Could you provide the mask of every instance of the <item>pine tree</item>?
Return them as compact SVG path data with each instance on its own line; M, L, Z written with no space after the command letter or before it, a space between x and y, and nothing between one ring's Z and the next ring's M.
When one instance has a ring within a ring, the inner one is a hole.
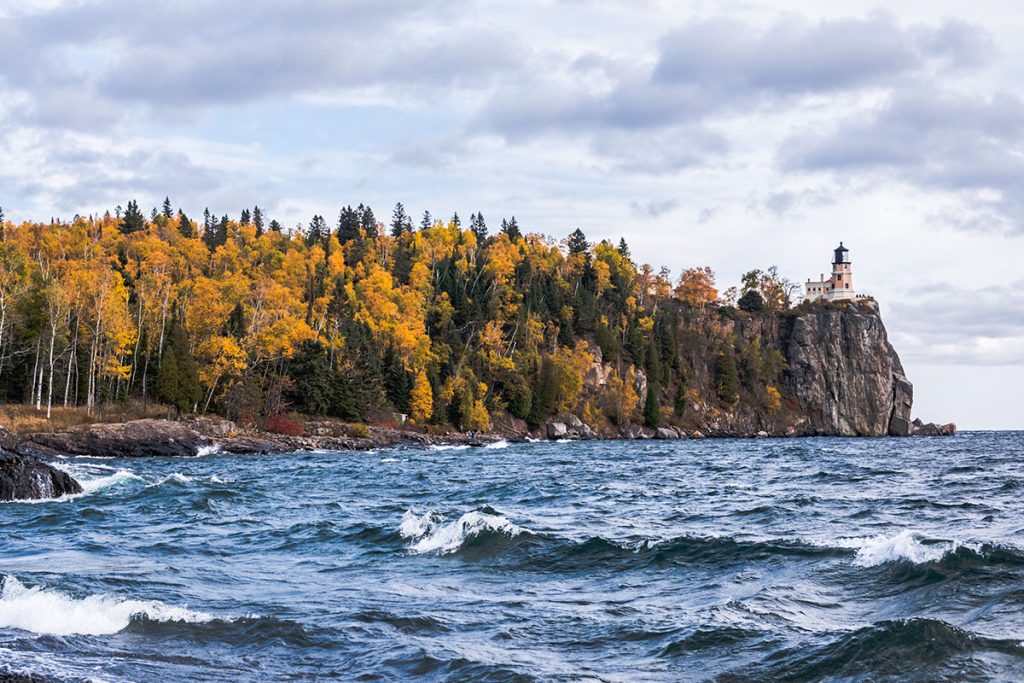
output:
M208 207L204 208L204 216L203 229L204 233L210 231L213 225L212 221L212 217Z
M731 347L720 350L715 367L715 386L717 395L722 402L729 405L734 405L739 400L739 381L737 367Z
M486 239L488 235L488 230L482 211L471 215L470 229L473 232L477 239L478 243L483 243Z
M647 392L644 407L644 425L650 428L657 428L660 424L660 407L658 399L658 391L655 381L648 381Z
M242 210L240 217L240 225L249 225L251 221L251 212L246 208Z
M325 220L319 215L315 215L310 222L305 241L307 247L311 247L316 244L324 242L330 234Z
M128 206L124 213L120 226L120 231L124 234L130 234L145 229L146 221L144 216L139 209L137 202L134 199L128 202Z
M503 218L501 232L508 235L512 242L516 242L520 239L522 235L516 220L515 216L512 216L511 220L507 221Z
M255 229L256 237L260 237L264 231L264 219L263 214L258 205L253 208L252 218Z
M399 237L409 229L410 220L402 203L398 202L395 206L390 226L391 230L392 237Z
M173 212L169 198L170 197L165 197L162 208L162 214L164 218L169 219L173 217Z
M631 253L629 248L624 238L620 238L619 244L617 250L622 257L626 259L631 259Z
M567 239L567 246L570 255L578 255L588 253L590 246L583 232L578 228L572 232Z
M425 211L421 220L421 230L427 230L431 228L433 224L433 220L429 211Z
M281 225L276 219L272 219L269 225L269 230L280 233L282 229Z
M194 234L193 228L191 222L184 213L179 210L178 214L179 216L178 230L181 235L186 238L192 238Z
M365 206L361 203L357 210L361 227L367 238L376 239L379 235L376 219L372 210L369 206Z
M674 400L673 409L676 416L682 417L686 408L686 394L685 383L681 381L678 386Z
M450 222L457 228L461 227L461 220L457 212L455 212L452 217Z
M190 350L187 334L180 323L174 322L165 345L156 383L157 394L160 399L175 407L179 413L190 412L202 397L202 390L195 362Z
M359 238L360 224L360 218L358 212L349 205L341 210L339 214L337 233L339 242L343 244Z
M0 242L5 241L5 227L6 221L2 205L0 207Z

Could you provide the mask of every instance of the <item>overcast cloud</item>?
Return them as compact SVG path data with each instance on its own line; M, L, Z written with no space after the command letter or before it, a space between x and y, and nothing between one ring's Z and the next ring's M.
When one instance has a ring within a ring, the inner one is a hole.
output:
M949 410L943 386L943 367L1003 368L978 375L1024 381L1024 304L1017 252L1024 244L1024 49L1019 45L1024 23L1014 5L996 1L908 0L894 9L838 0L826 10L808 0L743 3L528 0L513 3L464 0L316 0L295 4L264 0L146 3L123 0L20 0L0 6L0 204L14 220L103 211L134 197L151 207L168 195L188 213L232 213L258 202L288 226L343 205L368 201L384 216L396 201L440 216L482 210L493 223L514 213L525 228L562 236L579 225L591 239L627 237L637 258L673 268L710 264L726 288L746 269L776 264L794 281L826 271L831 247L842 238L853 250L856 284L881 300L887 324L905 358L924 418L965 420L968 426L1022 426L1004 402L955 407L965 415L928 415L928 408Z

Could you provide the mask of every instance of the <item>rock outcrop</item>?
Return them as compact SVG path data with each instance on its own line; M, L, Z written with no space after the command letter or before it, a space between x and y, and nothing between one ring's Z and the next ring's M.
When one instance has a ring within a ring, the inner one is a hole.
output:
M57 469L39 460L0 450L0 501L31 500L53 498L82 492L81 486L67 473Z
M783 330L780 345L788 366L781 378L781 385L796 403L805 421L803 428L804 433L850 436L905 436L913 433L910 418L914 389L906 376L896 351L889 342L877 306L873 301L836 308L817 308L793 317L788 328Z

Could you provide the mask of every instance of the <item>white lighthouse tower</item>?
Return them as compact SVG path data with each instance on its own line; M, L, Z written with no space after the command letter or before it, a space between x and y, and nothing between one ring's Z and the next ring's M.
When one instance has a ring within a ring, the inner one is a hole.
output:
M852 280L852 265L849 255L849 250L841 243L834 251L834 256L832 262L832 273L830 279L825 279L823 273L818 280L807 280L805 287L805 299L812 301L832 301L851 300L856 298Z

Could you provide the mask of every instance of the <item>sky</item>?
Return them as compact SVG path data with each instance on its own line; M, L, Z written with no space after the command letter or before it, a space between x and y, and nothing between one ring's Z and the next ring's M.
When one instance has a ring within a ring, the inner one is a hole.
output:
M398 200L415 216L483 213L493 229L513 214L524 229L560 238L579 226L591 240L626 238L637 260L673 270L709 264L724 290L749 269L773 266L798 283L826 271L839 240L850 249L855 288L879 299L884 321L916 391L914 413L926 421L955 422L963 429L1024 429L1024 404L1016 399L1024 380L1024 51L1024 16L1016 2L909 0L872 7L862 2L766 2L622 0L343 0L140 3L123 0L8 0L0 5L0 205L13 221L103 212L136 197L143 207L157 206L166 195L189 215L237 213L256 204L289 227L323 213L332 223L342 205L367 203L384 219Z

